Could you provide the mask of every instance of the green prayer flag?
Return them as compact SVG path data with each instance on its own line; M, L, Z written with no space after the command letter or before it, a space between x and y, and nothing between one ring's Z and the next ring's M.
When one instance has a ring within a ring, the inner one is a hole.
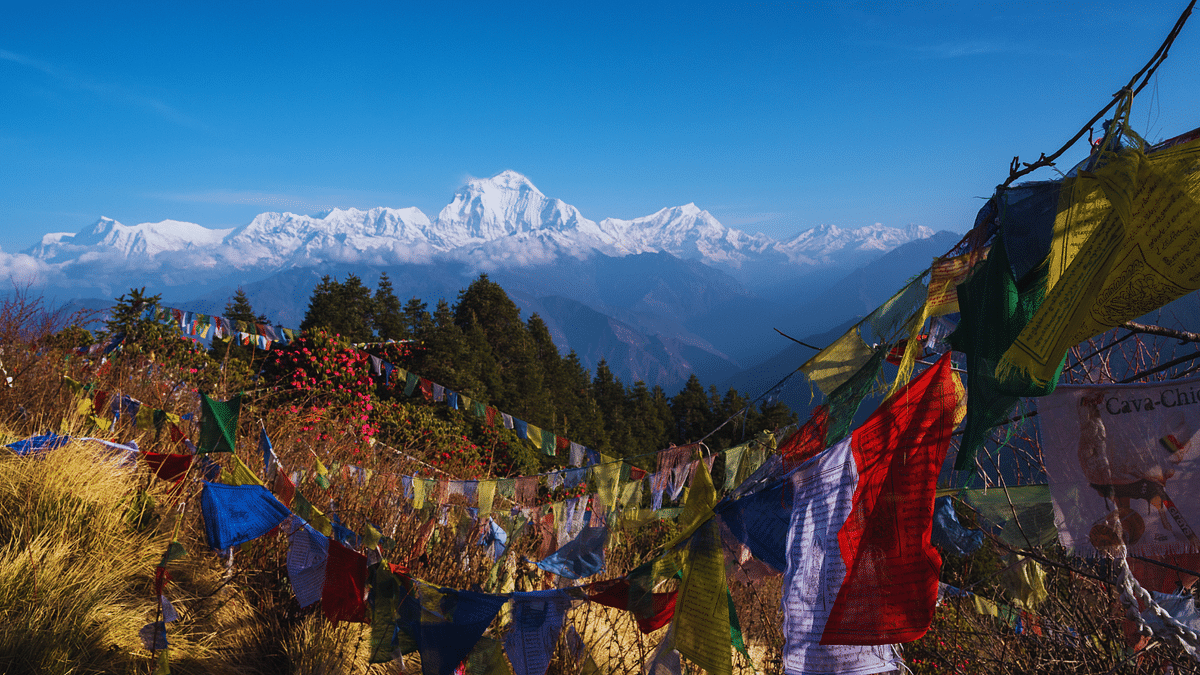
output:
M386 560L374 566L371 576L371 592L372 596L370 653L369 662L374 664L387 662L393 660L395 627L401 595L401 581L393 574Z
M241 393L224 402L214 400L201 392L201 404L202 418L198 449L200 453L219 452L234 452L236 435L242 395Z
M557 439L555 434L549 429L541 429L541 448L544 454L548 456L556 456L557 452Z
M414 373L408 371L406 378L404 392L404 396L412 396L419 382L419 377Z
M972 467L977 450L987 441L992 428L1006 422L1021 396L1044 396L1052 391L1058 379L1056 375L1048 385L1040 386L1017 374L1002 379L997 376L997 364L1041 305L1046 291L1047 265L1038 265L1019 280L1014 277L1003 232L996 236L987 259L979 263L968 280L957 287L961 314L960 322L948 339L953 349L967 354L967 410L966 423L954 468L960 470ZM1064 356L1056 372L1061 372Z
M170 563L183 557L187 554L186 550L180 542L176 541L172 541L163 555L158 566L163 567Z

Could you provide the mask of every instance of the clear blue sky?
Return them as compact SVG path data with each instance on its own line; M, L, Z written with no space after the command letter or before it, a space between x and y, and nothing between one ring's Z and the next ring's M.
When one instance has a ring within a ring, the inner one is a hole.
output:
M638 216L693 201L728 224L781 237L824 222L849 227L878 223L964 230L1016 155L1028 160L1059 147L1151 56L1187 2L1157 2L977 3L946 4L817 2L796 4L675 5L435 3L425 6L276 3L9 3L0 22L0 248L9 253L29 247L46 231L77 231L103 214L129 224L173 218L218 228L238 225L267 210L309 213L329 207L418 206L432 218L466 179L512 169L528 175L543 192L577 206L590 218ZM1155 141L1200 125L1200 17L1192 17L1157 78L1134 105L1134 127Z

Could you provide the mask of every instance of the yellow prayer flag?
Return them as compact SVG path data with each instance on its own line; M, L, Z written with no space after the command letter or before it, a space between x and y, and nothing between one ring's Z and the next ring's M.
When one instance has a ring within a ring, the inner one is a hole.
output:
M617 491L623 463L617 459L601 454L600 463L592 467L592 475L597 485L597 496L610 509L616 505Z
M527 439L535 448L542 449L542 430L538 427L530 423L531 424L527 424Z
M382 537L381 532L375 527L371 523L367 522L365 526L365 531L363 537L363 541L364 547L368 549L375 548L379 543Z
M426 487L425 479L413 478L412 483L413 494L412 505L415 510L420 510L424 507Z
M253 472L237 455L232 456L232 465L229 472L229 480L231 485L264 485Z
M799 369L827 396L865 365L874 353L859 335L858 328L854 327L840 338L804 363Z
M724 560L721 546L719 524L711 517L711 510L716 500L716 493L707 470L698 465L689 496L680 517L680 524L694 531L690 545L678 596L674 630L677 650L712 675L730 675L732 671L731 640Z
M480 520L488 518L493 508L496 485L495 480L480 480L477 485L477 492L479 515Z
M1200 177L1195 167L1200 157L1200 141L1193 141L1147 156L1134 146L1103 155L1105 162L1099 169L1064 179L1052 240L1045 300L997 366L996 375L1002 379L1019 373L1037 385L1051 382L1066 351L1073 345L1151 311L1200 287Z
M154 409L146 405L140 406L135 418L137 428L144 430L153 429L153 417Z
M935 258L931 268L931 276L927 293L927 316L935 317L958 312L959 308L957 292L957 286L964 281L975 264L985 259L990 247L949 258Z

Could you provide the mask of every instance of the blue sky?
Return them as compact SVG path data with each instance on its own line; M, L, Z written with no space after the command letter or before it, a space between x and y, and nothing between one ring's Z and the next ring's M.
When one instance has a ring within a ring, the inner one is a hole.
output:
M128 224L172 218L220 228L243 224L262 211L315 212L328 207L418 206L432 218L466 179L512 169L527 175L546 195L566 200L591 218L644 216L663 207L694 202L730 225L783 237L815 225L917 224L963 231L1017 154L1028 161L1067 140L1151 56L1187 2L1145 3L830 3L710 5L435 3L426 6L277 3L23 4L6 8L0 35L0 250L18 252L52 231L77 231L104 215ZM1155 141L1200 125L1200 18L1194 18L1133 110L1134 127Z

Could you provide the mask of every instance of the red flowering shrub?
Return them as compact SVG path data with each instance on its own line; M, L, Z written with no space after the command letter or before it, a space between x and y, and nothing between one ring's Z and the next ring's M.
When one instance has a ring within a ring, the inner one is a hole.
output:
M378 430L372 422L374 384L367 355L339 336L319 330L287 345L273 349L262 374L267 386L274 387L282 398L275 406L302 422L299 431L308 434L315 441L344 441L357 446L370 442Z

